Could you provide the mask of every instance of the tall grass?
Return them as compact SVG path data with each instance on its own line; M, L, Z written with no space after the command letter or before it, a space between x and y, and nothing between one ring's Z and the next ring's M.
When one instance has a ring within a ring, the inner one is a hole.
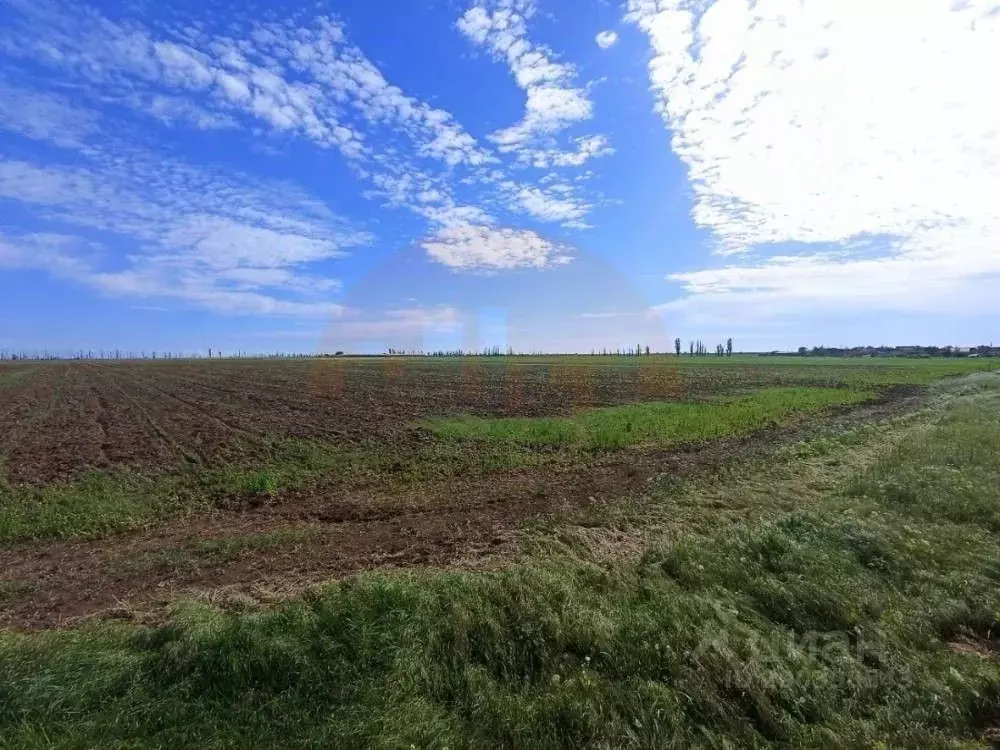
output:
M839 488L812 499L812 505L768 520L740 523L662 545L653 540L637 560L604 562L584 554L536 557L498 573L418 572L358 576L269 610L185 603L159 628L99 623L77 630L0 637L0 743L13 747L169 746L506 747L973 747L998 716L1000 681L995 635L1000 609L1000 555L996 509L1000 504L1000 407L994 381L907 425L908 438ZM948 647L958 637L967 648Z

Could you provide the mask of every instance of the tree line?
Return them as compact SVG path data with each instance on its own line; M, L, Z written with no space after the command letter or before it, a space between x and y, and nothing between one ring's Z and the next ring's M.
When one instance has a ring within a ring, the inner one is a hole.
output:
M688 350L689 356L708 356L709 352L708 348L704 342L700 340L688 341ZM733 338L728 338L724 344L717 344L713 353L717 356L732 356L733 352ZM676 337L674 341L675 354L682 357L682 340Z
M1000 348L991 344L972 347L946 346L880 346L834 347L816 346L809 348L804 346L798 348L797 352L768 352L772 356L784 356L793 355L805 357L906 357L911 358L948 357L1000 357Z

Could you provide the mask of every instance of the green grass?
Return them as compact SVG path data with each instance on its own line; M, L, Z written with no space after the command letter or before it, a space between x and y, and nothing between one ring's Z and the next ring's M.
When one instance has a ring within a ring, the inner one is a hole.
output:
M0 542L34 539L98 537L121 530L137 528L175 513L184 506L178 484L132 473L92 471L77 481L40 487L0 484Z
M829 458L843 463L843 481L801 484L801 506L676 537L647 528L641 550L626 560L578 550L534 555L499 573L419 572L359 576L269 609L183 603L160 628L94 623L78 630L0 636L0 745L15 747L286 747L290 746L351 747L977 747L1000 706L1000 666L989 656L1000 611L1000 418L1000 386L996 377L938 388L933 407L885 432L876 430L787 447L776 459L788 465L774 477L775 487L791 487L796 461L809 461L813 472ZM666 488L649 501L665 505L659 524L681 497L692 503L705 491L713 503L727 496L714 485ZM734 498L763 491L771 466L760 466L754 476L731 477ZM950 638L981 636L981 655L947 648Z
M587 410L568 417L488 419L468 416L424 421L422 425L438 436L454 439L517 443L541 446L579 445L590 448L616 448L640 444L666 446L724 437L742 436L779 423L795 414L860 403L873 397L872 392L819 388L767 388L742 396L695 403L651 403Z

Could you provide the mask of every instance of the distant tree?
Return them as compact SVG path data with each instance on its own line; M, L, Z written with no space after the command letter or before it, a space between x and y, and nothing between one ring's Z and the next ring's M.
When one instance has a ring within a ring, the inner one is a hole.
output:
M681 354L682 343L679 337L675 339L674 343L676 354L679 357Z
M695 345L694 341L690 341L689 344L689 352L690 356L694 356L695 352Z
M645 348L645 352L646 356L649 356L650 354L650 347L647 345Z
M733 350L733 340L731 337L727 339L726 346L726 356L732 356Z

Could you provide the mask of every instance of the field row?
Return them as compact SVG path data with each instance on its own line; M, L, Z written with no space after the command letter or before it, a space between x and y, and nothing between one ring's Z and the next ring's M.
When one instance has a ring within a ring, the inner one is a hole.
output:
M909 366L802 367L788 364L763 365L736 361L726 364L653 357L645 360L607 362L605 358L502 362L383 359L366 360L206 361L110 363L51 363L4 365L0 371L0 461L8 483L40 485L75 477L92 468L171 469L227 463L252 465L271 455L275 439L310 439L341 447L378 443L389 445L414 440L413 425L426 418L469 415L488 418L569 416L587 408L649 402L683 402L780 386L848 387L871 391L894 385L919 384L970 366L964 363L920 368Z

